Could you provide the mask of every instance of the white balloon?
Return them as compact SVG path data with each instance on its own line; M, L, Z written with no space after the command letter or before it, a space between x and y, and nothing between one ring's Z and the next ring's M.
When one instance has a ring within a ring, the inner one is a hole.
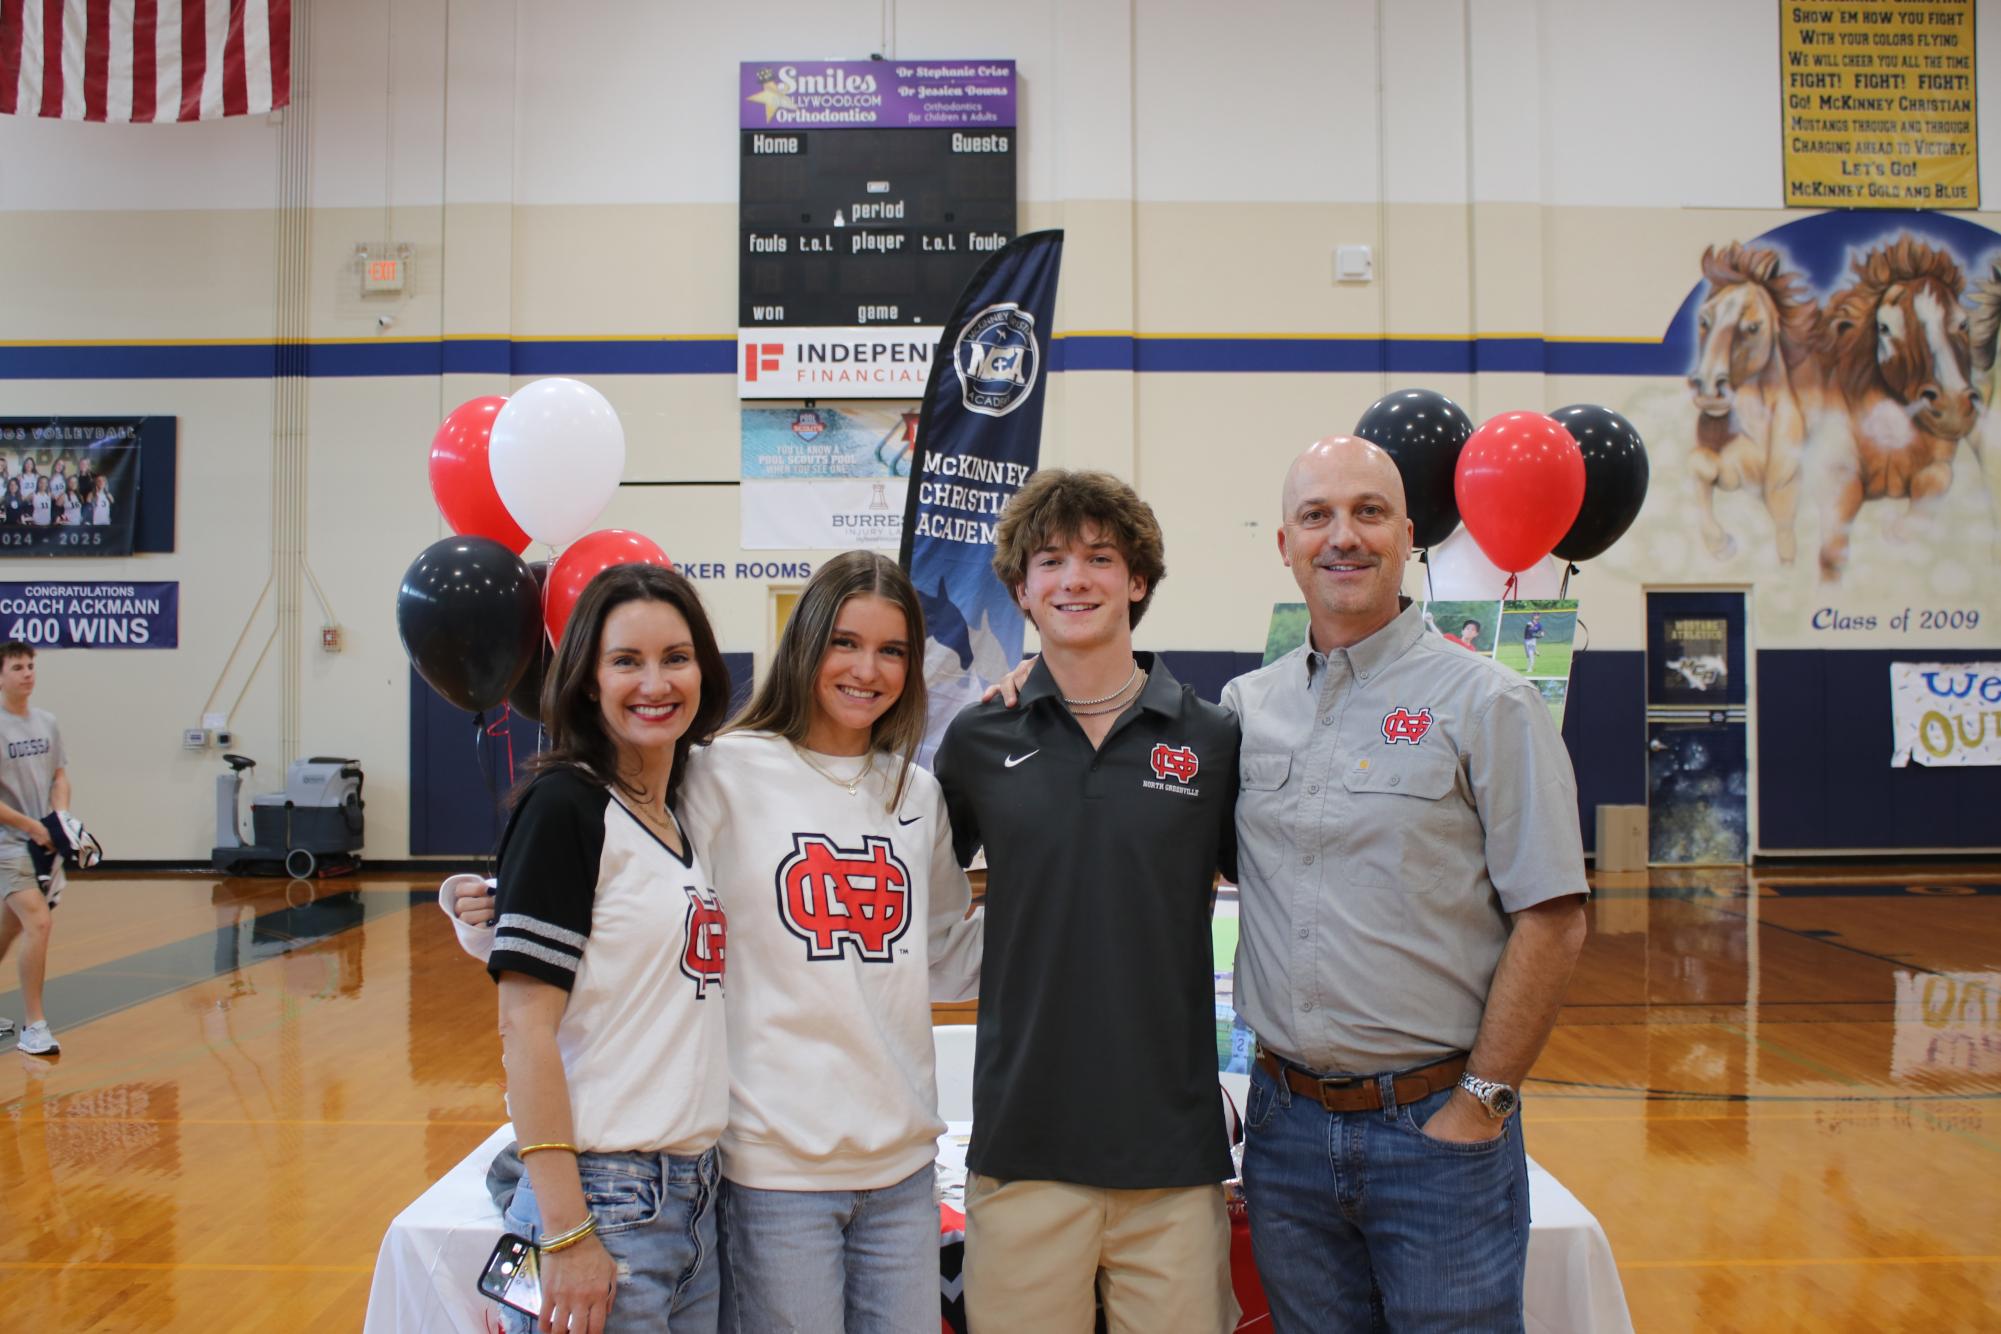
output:
M567 377L536 380L514 392L494 420L488 450L490 473L500 499L520 527L536 540L560 547L589 531L616 491L625 465L625 440L619 419L607 400L591 386Z
M1462 525L1445 541L1429 549L1430 597L1437 600L1467 600L1500 599L1510 575L1490 562L1469 531ZM1520 574L1519 597L1526 599L1557 599L1565 566L1555 558L1547 556Z

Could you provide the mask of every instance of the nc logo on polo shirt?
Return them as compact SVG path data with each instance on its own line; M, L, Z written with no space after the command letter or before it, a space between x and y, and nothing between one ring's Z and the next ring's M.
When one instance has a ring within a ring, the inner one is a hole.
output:
M724 979L727 935L726 916L713 892L705 894L691 885L685 891L690 902L685 925L685 944L680 966L682 973L696 983L696 999L705 999L710 986L721 988Z
M1171 779L1184 785L1193 780L1199 770L1199 759L1188 746L1171 747L1163 743L1155 745L1150 756L1150 763L1156 778L1163 780Z
M1428 707L1413 713L1404 707L1400 706L1385 716L1381 728L1386 744L1406 742L1414 746L1418 745L1431 727L1432 714Z
M1039 351L1035 336L1033 316L1014 303L1002 303L987 307L965 325L954 347L954 365L962 386L962 402L969 411L994 417L1006 416L1026 400L1034 386L1039 366Z

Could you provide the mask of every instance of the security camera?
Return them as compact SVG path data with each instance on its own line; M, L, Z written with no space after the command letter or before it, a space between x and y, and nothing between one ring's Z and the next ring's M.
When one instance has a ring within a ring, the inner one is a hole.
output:
M396 322L396 318L392 315L385 314L377 316L376 321L378 330L385 331L392 327Z

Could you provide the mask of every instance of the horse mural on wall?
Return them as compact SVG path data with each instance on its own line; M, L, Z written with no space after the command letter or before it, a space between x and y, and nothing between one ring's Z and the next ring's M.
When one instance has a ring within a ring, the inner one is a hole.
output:
M1818 407L1819 376L1811 345L1819 313L1803 276L1784 269L1778 251L1733 242L1719 250L1714 245L1704 250L1701 267L1710 290L1698 313L1696 365L1687 378L1698 412L1696 448L1691 456L1705 544L1717 559L1729 558L1738 544L1715 517L1713 493L1749 487L1759 490L1775 525L1775 546L1781 563L1792 564L1796 554L1795 520L1801 482L1801 463L1810 413Z
M1974 383L1968 316L1959 299L1965 286L1959 265L1947 251L1903 235L1851 261L1852 282L1829 298L1813 342L1827 393L1812 425L1812 445L1828 472L1819 566L1824 579L1838 580L1847 561L1851 526L1864 501L1908 497L1911 508L1891 529L1901 535L1909 518L1929 515L1951 484L1953 458L1960 440L1973 432L1983 396Z
M1848 561L1852 527L1865 501L1904 498L1911 506L1889 528L1895 538L1935 511L1951 484L1953 459L1961 440L1968 440L1980 458L2001 535L2001 412L1991 408L2001 390L2001 261L1968 297L1959 263L1949 250L1905 234L1849 256L1845 285L1820 304L1807 279L1774 247L1736 242L1704 249L1702 269L1707 288L1697 313L1695 363L1686 380L1699 416L1690 462L1705 545L1716 560L1733 556L1738 542L1715 515L1715 492L1756 489L1772 518L1777 558L1788 566L1796 557L1795 521L1809 461L1821 512L1819 567L1823 580L1838 582Z
M1975 384L1984 405L1980 421L1970 441L1980 464L1994 525L1992 559L2001 563L2001 406L2001 334L2001 264L1990 260L1988 275L1980 279L1968 295L1969 325Z

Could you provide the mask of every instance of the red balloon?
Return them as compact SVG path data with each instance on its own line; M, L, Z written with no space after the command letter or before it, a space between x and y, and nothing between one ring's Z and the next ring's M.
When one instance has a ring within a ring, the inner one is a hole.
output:
M578 599L593 577L605 570L622 564L648 564L672 570L672 563L658 545L643 535L625 530L611 529L589 533L575 540L550 566L545 587L544 620L552 643L558 643Z
M437 505L455 535L490 537L518 555L530 544L530 536L519 526L501 501L490 474L488 458L489 439L496 416L507 401L503 396L489 396L472 399L452 411L434 436L429 459L429 476Z
M1462 519L1482 551L1498 568L1515 574L1536 565L1566 535L1581 509L1585 486L1585 465L1579 446L1561 424L1538 412L1508 412L1490 419L1466 442L1457 462L1454 489Z

